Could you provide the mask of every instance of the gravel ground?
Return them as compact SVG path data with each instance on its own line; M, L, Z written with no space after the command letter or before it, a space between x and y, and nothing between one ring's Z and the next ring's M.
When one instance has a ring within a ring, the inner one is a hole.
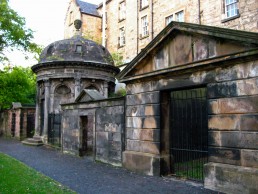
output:
M218 193L203 188L202 185L184 181L181 181L166 177L153 177L136 174L122 168L118 168L108 165L96 162L93 162L91 158L87 157L82 158L61 153L60 151L45 146L37 147L28 146L21 144L21 142L14 140L0 138L0 151L17 159L29 166L70 188L78 193L85 194L92 193L97 194L101 193L110 194L112 193L117 194L123 193L124 194L131 193L129 194L139 193L143 194L145 193L180 194L212 194Z

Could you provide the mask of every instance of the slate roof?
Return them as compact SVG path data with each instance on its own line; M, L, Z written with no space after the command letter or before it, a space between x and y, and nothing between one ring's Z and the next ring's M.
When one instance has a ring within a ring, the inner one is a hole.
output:
M86 2L78 0L76 0L77 5L79 6L82 13L90 14L91 15L100 16L97 11L97 9L98 5L93 4Z
M19 102L12 102L12 108L14 109L23 107L22 106L20 102Z
M65 61L78 61L78 62L102 64L112 66L114 65L112 59L112 57L108 51L108 50L103 47L103 46L96 43L90 40L85 39L81 36L74 36L73 38L56 41L47 46L42 52L40 56L40 62L38 63L56 62L60 61L64 62ZM81 50L80 52L76 52L76 48L77 46L81 46Z

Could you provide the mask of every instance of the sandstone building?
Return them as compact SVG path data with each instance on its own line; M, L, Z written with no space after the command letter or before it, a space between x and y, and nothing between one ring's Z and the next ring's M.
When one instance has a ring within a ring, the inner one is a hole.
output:
M60 134L56 137L63 152L78 155L92 155L94 160L120 166L133 171L148 175L173 175L204 182L205 187L216 191L228 193L258 193L258 149L258 36L256 23L257 11L252 8L256 6L256 1L224 1L205 1L177 1L173 4L164 4L159 1L137 1L122 1L108 0L107 10L106 33L106 42L111 51L122 52L129 63L117 76L118 68L114 67L107 49L91 41L77 36L51 44L42 51L41 62L31 68L37 73L38 90L36 112L36 134L48 144L52 144L49 132L59 130ZM126 97L107 98L109 93L114 90L115 78L126 84ZM75 13L82 12L81 1L71 1L68 13L75 19L82 19L83 14L76 15ZM100 21L102 5L96 6L98 14L94 14L87 9L84 9L88 16ZM80 30L81 35L90 30L97 31L102 29L87 27L87 19ZM72 24L67 29L68 37L73 34ZM243 30L238 30L209 26L213 24L222 27L239 28ZM189 7L197 5L201 8L191 12ZM250 12L250 16L244 17L246 12ZM131 21L128 16L137 18ZM181 22L170 21L176 18ZM207 8L213 2L214 7ZM119 16L117 10L123 10ZM108 22L115 22L110 27ZM130 14L129 10L137 10ZM213 11L213 17L208 19ZM225 10L234 10L230 13Z
M258 4L257 0L172 0L106 0L106 21L104 21L106 25L105 29L106 37L106 48L112 53L121 53L124 63L128 63L152 40L157 36L162 29L164 29L169 22L174 21L193 23L204 25L223 27L233 29L254 32L258 32ZM73 36L73 32L70 27L71 22L71 18L79 18L83 21L82 34L88 38L99 41L101 40L102 26L103 5L94 5L78 0L71 0L67 13L65 23L65 38Z
M258 193L258 153L257 149L258 125L258 33L248 32L181 22L171 22L117 75L119 69L114 67L108 51L98 44L79 36L52 43L42 51L41 61L31 68L37 75L36 129L34 138L35 142L42 140L47 144L60 147L63 152L81 156L92 155L94 160L120 166L133 171L148 175L173 175L204 182L204 187L217 191L227 193ZM126 83L127 96L116 98L107 98L108 94L114 90L115 76L121 82ZM0 124L0 127L10 126Z
M94 159L107 163L121 166L132 171L148 175L165 175L169 174L195 180L203 181L206 188L227 193L257 193L258 169L257 157L258 121L257 115L258 111L258 33L254 33L228 29L181 22L171 22L116 76L120 82L126 83L126 98L115 98L90 101L83 97L87 93L81 93L81 97L74 102L62 105L62 127L63 141L62 148L64 152L80 155L80 150L84 144L82 138L84 128L81 123L84 118L88 118L87 130L92 131L94 139L92 149Z

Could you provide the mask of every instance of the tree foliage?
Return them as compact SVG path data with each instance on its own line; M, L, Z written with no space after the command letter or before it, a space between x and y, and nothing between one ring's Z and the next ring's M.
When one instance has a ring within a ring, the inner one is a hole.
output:
M36 76L28 66L27 68L21 67L15 67L13 68L5 67L3 71L0 70L0 110L3 109L10 108L12 103L12 102L31 103L35 103L36 87Z
M117 52L112 52L114 53L111 53L112 58L114 62L115 66L119 66L123 64L123 55L121 53Z
M0 62L3 61L8 60L8 59L4 53L4 51L8 51L9 48L11 51L15 48L19 50L26 51L24 52L36 53L36 56L40 53L41 49L34 43L32 43L33 35L33 33L31 29L27 29L25 26L25 20L24 18L19 16L14 10L10 8L8 4L8 0L0 0Z

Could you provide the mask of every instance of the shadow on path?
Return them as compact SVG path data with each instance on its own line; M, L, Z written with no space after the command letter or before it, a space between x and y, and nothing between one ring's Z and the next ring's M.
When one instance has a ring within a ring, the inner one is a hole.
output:
M217 193L203 188L203 186L199 185L194 186L186 182L171 179L167 178L146 176L133 173L121 168L114 167L100 163L94 162L91 159L86 157L82 158L61 153L61 152L45 146L37 147L26 146L15 140L0 138L0 151L17 159L29 166L46 175L75 191L78 193L104 193L121 193L126 194L141 193L141 194L145 193L180 194L208 194Z

